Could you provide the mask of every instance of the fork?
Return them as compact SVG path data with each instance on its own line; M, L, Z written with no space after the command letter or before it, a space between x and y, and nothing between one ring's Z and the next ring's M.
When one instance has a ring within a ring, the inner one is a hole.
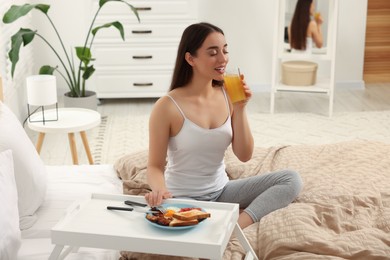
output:
M146 204L141 203L128 200L127 200L123 202L126 203L124 204L131 206L145 207L148 205ZM151 210L155 210L161 212L163 214L167 213L166 212L165 208L160 205L160 206L151 207Z
M161 213L165 215L166 211L164 207L160 205L158 206L152 207L152 210L156 210L161 212Z
M147 204L137 202L129 200L127 200L123 202L126 203L124 204L131 206L146 207L147 207Z

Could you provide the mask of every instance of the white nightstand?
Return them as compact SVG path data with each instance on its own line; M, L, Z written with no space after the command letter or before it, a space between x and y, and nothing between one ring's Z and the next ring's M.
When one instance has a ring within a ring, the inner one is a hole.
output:
M31 122L34 121L42 120L42 115L40 112L32 115L28 121L29 128L40 133L38 139L36 146L38 153L40 153L44 139L46 133L67 133L68 135L71 151L73 163L78 165L78 159L76 146L74 132L80 132L83 144L90 164L93 164L93 160L85 131L90 129L99 125L101 121L101 115L97 111L80 108L58 108L58 120L56 121L46 121L44 125L43 122ZM56 118L56 109L45 110L45 116L46 120Z

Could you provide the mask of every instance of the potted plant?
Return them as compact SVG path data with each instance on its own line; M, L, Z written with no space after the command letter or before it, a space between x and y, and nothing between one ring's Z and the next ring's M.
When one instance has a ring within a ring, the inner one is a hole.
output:
M19 52L22 45L25 46L32 42L36 36L44 41L54 53L60 62L60 66L53 67L49 65L45 65L40 68L39 74L48 74L52 75L55 70L65 81L70 90L65 95L72 97L86 97L88 92L85 88L86 81L91 77L95 70L94 66L90 63L94 60L91 53L91 49L96 35L100 29L112 27L116 28L119 32L122 39L125 41L123 25L118 21L111 22L94 28L96 19L103 6L109 2L120 2L128 6L130 11L136 15L138 21L140 21L138 13L136 8L124 0L100 0L98 8L92 20L83 46L79 47L75 47L75 53L77 57L79 61L75 63L73 58L74 53L69 53L65 47L62 39L56 27L48 14L50 5L42 4L36 4L12 5L3 16L3 22L7 24L11 23L27 14L34 9L39 11L45 15L49 21L55 32L62 48L63 56L60 56L60 51L55 49L51 43L42 35L37 30L33 30L26 28L20 28L11 38L11 47L8 56L12 64L11 71L12 78L19 58Z

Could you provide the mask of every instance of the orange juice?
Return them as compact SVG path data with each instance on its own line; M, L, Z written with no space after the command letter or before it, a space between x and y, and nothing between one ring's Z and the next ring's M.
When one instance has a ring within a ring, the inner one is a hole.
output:
M239 74L226 74L224 77L224 83L232 103L235 103L246 99L246 97Z
M314 17L317 21L319 19L321 14L319 13L321 12L315 12Z

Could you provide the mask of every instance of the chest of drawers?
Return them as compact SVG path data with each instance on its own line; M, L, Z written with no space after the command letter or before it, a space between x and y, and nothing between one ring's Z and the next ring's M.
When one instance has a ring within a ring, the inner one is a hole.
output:
M167 93L170 83L178 46L182 32L190 24L196 22L198 9L197 0L160 0L156 1L142 0L128 1L138 10L141 22L139 23L134 15L121 3L109 2L102 10L97 19L97 25L119 20L124 26L126 40L122 41L117 30L109 29L99 31L96 37L93 48L93 56L97 59L94 63L96 71L91 82L99 99L110 98L125 98L160 97ZM93 0L93 3L97 9L98 1Z

